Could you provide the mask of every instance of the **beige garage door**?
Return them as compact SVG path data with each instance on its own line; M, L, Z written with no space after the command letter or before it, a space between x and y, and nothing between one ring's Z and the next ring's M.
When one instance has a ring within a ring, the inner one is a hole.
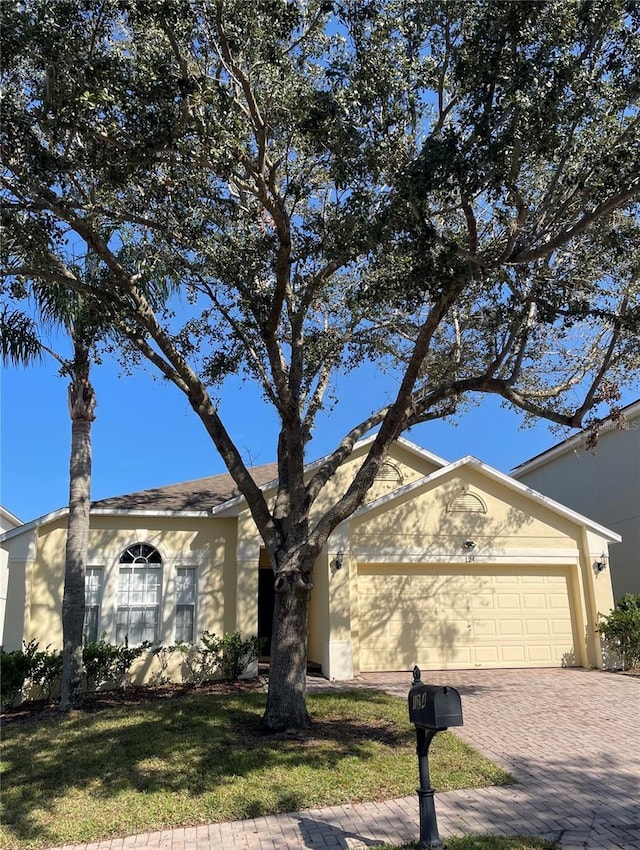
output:
M467 565L445 569L411 565L361 566L358 570L358 597L360 636L360 667L362 671L409 670L416 664L425 669L458 669L480 667L524 667L574 665L578 663L575 652L567 572L560 568L474 568L471 573Z

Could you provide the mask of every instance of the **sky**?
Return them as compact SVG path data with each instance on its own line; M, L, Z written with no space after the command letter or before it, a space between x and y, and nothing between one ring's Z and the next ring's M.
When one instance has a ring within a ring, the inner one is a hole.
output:
M92 432L93 446L92 499L99 499L218 474L226 470L202 424L177 388L143 370L126 377L118 364L107 359L91 373L99 404ZM66 380L58 376L53 360L27 368L3 367L0 376L1 419L0 466L0 504L25 522L65 506L68 501L68 478L70 438ZM459 417L456 423L437 421L416 427L403 436L450 462L470 454L505 473L574 432L550 430L549 424L541 421L531 428L522 428L522 416L502 407L498 399L489 397ZM221 415L248 465L259 465L276 460L277 423L273 414L252 385L231 379L221 392ZM341 403L319 425L309 446L308 460L315 460L331 451L346 431L378 403L386 381L370 369L344 380L337 386ZM624 405L640 398L640 381L623 396Z

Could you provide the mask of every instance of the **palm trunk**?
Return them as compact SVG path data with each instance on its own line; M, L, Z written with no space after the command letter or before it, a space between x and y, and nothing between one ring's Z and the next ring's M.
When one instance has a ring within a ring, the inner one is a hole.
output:
M276 595L270 662L269 683L266 709L262 721L262 728L271 732L304 730L310 727L310 719L307 712L306 701L307 638L310 601L310 586L300 580L301 572L287 578L281 573L278 582L282 579L284 586Z
M88 547L90 515L91 453L91 428L94 417L95 397L90 382L86 378L73 381L69 390L69 398L72 426L70 469L70 489L62 615L63 641L63 664L61 688L61 709L66 710L81 705L83 698L82 682L83 674L83 661L82 657L85 604L85 575Z

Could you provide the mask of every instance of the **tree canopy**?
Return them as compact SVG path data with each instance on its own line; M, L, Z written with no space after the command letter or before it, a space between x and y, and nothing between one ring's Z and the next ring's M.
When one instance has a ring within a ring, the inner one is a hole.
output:
M636 377L639 363L638 200L640 193L640 4L634 0L455 0L327 2L323 0L26 0L3 6L2 210L4 233L1 261L7 298L32 279L87 291L79 266L89 253L98 267L89 291L127 340L127 354L147 360L186 394L250 506L276 573L308 573L331 532L360 505L391 443L409 426L454 413L469 394L493 393L533 416L578 428L594 404L616 400L616 388ZM216 395L227 375L240 372L257 381L282 422L278 445L279 487L275 503L268 506L219 414ZM308 481L302 470L318 412L330 404L334 377L367 362L394 375L398 393L387 402L371 397L371 409L354 413L353 426ZM378 430L368 455L345 494L311 525L309 508L361 436ZM304 651L304 623L297 626Z

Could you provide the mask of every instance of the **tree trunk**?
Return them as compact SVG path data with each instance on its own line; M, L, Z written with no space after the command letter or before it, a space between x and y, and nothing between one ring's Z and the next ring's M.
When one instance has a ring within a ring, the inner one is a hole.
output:
M64 588L62 608L63 648L63 663L61 689L61 710L81 706L83 699L82 683L83 671L82 649L85 606L85 573L87 557L90 516L91 453L91 431L95 398L91 385L86 381L73 381L69 390L69 397L72 425L70 468L70 491L65 566Z
M266 709L262 721L262 727L269 732L294 732L310 728L311 723L306 706L307 645L310 596L309 573L280 574L276 579L276 595L271 650L268 692ZM279 585L285 584L278 592Z

